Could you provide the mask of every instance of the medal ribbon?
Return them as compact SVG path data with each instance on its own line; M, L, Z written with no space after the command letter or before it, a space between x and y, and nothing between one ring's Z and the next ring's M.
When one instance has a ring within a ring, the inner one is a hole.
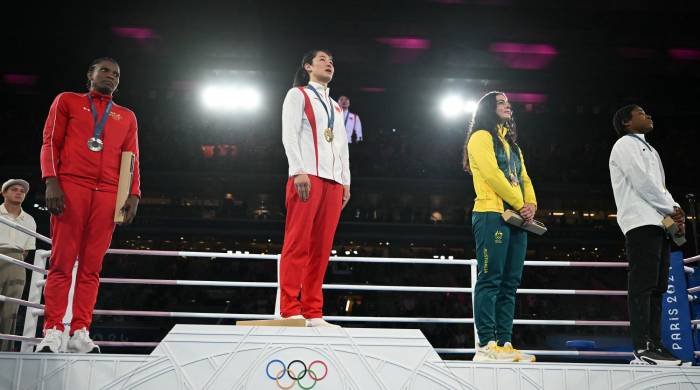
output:
M323 106L328 119L328 124L327 128L329 128L333 131L334 117L334 110L332 106L332 104L330 104L330 110L316 89L310 84L306 86L316 95Z
M107 119L109 116L113 104L113 100L110 100L101 119L98 122L98 115L92 98L88 93L88 98L90 105L90 107L94 122L94 128L93 139L99 139L104 129Z

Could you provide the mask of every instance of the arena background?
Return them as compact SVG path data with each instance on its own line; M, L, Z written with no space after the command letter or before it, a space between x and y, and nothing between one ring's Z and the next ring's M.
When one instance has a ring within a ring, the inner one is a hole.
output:
M286 162L281 142L281 103L304 51L325 47L333 53L337 72L331 86L331 96L347 95L364 126L364 141L351 146L352 198L341 219L333 250L340 255L393 257L474 258L470 219L474 195L469 176L459 168L469 114L449 107L450 99L475 100L489 90L504 90L513 102L520 143L539 199L538 218L551 228L544 237L530 237L528 260L625 261L623 238L614 218L615 209L606 163L616 137L611 125L612 113L623 104L638 103L654 117L655 131L648 137L664 159L669 190L691 216L686 194L698 194L698 95L700 84L700 43L695 26L700 8L696 2L456 0L387 2L322 2L278 3L259 1L212 2L80 3L19 8L7 15L13 20L0 26L4 55L0 68L1 124L0 179L23 177L33 185L24 208L37 219L40 233L49 234L39 167L41 132L51 100L61 91L84 91L87 66L96 57L109 56L118 60L122 74L116 102L134 110L139 121L143 197L134 225L117 229L112 248L280 253L282 243ZM96 308L109 309L268 313L274 308L274 295L267 289L219 288L104 284ZM102 277L256 281L276 281L274 262L106 256ZM326 315L457 317L471 314L471 296L459 293L379 293L326 291ZM464 287L470 282L464 267L380 264L332 262L325 281L335 283ZM520 295L515 318L627 320L625 297ZM626 289L626 270L526 267L522 288ZM228 324L228 320L146 318L96 315L92 333L96 340L157 341L177 322ZM514 344L532 349L562 349L565 340L594 336L613 345L629 344L627 328L515 326ZM458 347L473 345L471 325L349 323L344 326L420 327L435 346ZM204 88L230 85L259 98L258 106L226 110L203 101ZM105 352L148 353L148 348L105 348ZM689 221L689 243L683 249L686 256L697 254Z

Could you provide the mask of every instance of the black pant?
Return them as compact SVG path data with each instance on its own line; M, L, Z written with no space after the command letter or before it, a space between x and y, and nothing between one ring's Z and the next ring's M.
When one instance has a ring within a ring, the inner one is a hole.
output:
M628 282L628 306L632 339L635 350L646 349L647 340L660 345L661 300L668 287L668 282L670 251L670 244L665 231L662 227L649 225L632 229L626 233L626 250L629 263Z

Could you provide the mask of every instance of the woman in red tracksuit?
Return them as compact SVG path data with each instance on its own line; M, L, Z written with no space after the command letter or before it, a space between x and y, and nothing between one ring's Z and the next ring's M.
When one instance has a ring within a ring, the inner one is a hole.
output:
M130 223L135 215L140 194L137 124L133 111L112 102L112 95L119 83L120 73L119 65L112 58L99 58L91 64L87 73L89 93L64 92L58 95L51 106L44 128L41 155L42 176L46 183L46 202L51 215L52 250L49 271L45 288L44 338L36 350L42 352L58 352L64 327L63 320L66 311L74 264L79 260L73 299L71 328L68 352L99 352L99 348L90 340L88 332L97 295L103 258L109 246L114 228L114 215L121 157L122 151L131 151L136 155L133 180L129 196L122 209L126 216L125 223Z
M333 58L327 50L312 50L305 55L295 77L294 86L287 94L283 103L282 122L282 138L289 165L289 177L286 188L286 205L287 211L284 242L280 262L280 305L282 318L306 319L307 327L333 326L322 319L323 300L322 285L341 211L350 199L350 177L348 143L341 110L338 104L330 98L328 86L334 74Z

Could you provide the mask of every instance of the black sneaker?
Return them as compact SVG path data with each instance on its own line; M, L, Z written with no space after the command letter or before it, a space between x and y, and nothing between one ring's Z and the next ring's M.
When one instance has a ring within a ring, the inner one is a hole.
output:
M675 366L680 366L682 362L662 347L657 347L647 342L647 349L639 350L634 351L634 357L636 358L629 363L633 365L652 365Z
M667 349L665 347L662 343L655 343L653 344L654 350L655 352L661 356L663 356L668 360L673 361L673 360L677 361L677 365L681 365L682 364L682 360L678 359Z

